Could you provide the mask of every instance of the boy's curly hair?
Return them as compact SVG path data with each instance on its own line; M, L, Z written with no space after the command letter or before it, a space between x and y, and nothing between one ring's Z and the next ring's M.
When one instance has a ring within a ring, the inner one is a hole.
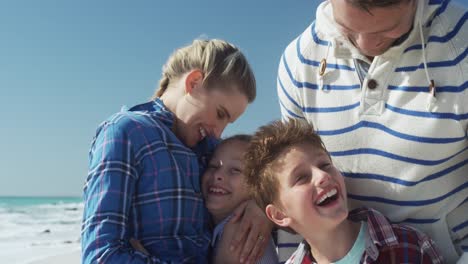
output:
M273 169L279 155L283 153L288 148L298 144L308 143L315 147L323 150L328 153L320 137L314 130L313 126L304 121L292 119L286 122L274 121L267 125L260 127L253 136L245 155L245 164L244 173L246 177L246 181L251 193L259 206L264 210L268 204L271 204L277 201L279 184L278 177Z

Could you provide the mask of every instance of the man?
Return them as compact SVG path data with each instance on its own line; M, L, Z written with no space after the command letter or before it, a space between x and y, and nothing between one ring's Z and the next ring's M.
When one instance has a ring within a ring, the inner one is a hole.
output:
M446 0L330 0L324 2L318 7L315 21L296 39L287 47L280 61L278 77L278 91L283 119L293 118L304 119L315 126L337 165L345 176L351 208L364 205L377 209L395 222L409 224L423 231L432 237L449 264L468 257L468 109L468 29L466 8L457 7Z

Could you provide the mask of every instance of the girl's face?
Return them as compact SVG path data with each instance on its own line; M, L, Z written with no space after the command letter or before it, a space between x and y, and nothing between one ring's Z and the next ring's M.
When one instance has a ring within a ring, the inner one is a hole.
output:
M243 173L244 166L243 157L248 145L246 142L238 140L231 140L217 147L207 169L202 178L202 190L205 201L205 204L217 223L231 214L234 209L242 202L250 198L245 181L245 177Z
M176 115L178 119L176 125L176 136L189 147L194 146L207 136L219 138L227 125L234 122L245 110L249 102L246 95L242 94L236 87L216 88L209 90L202 86L198 86L185 94L182 102L178 104L176 111Z

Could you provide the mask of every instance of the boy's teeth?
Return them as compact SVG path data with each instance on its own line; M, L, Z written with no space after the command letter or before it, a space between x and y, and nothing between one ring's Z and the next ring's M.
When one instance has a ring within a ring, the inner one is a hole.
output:
M210 192L224 194L228 193L222 189L218 188L210 188Z
M327 199L327 198L332 197L337 194L337 190L335 189L333 189L329 191L320 198L316 203L317 205L320 204Z

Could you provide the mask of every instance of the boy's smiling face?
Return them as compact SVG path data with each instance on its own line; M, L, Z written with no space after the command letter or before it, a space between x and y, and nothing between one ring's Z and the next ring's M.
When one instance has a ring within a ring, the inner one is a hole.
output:
M343 177L333 164L325 151L315 147L309 143L304 143L289 147L283 151L273 165L272 168L279 182L279 190L278 201L273 204L268 205L266 211L268 217L274 222L280 226L289 227L302 234L309 232L313 229L318 230L312 232L321 232L332 229L345 220L348 214L346 191Z

